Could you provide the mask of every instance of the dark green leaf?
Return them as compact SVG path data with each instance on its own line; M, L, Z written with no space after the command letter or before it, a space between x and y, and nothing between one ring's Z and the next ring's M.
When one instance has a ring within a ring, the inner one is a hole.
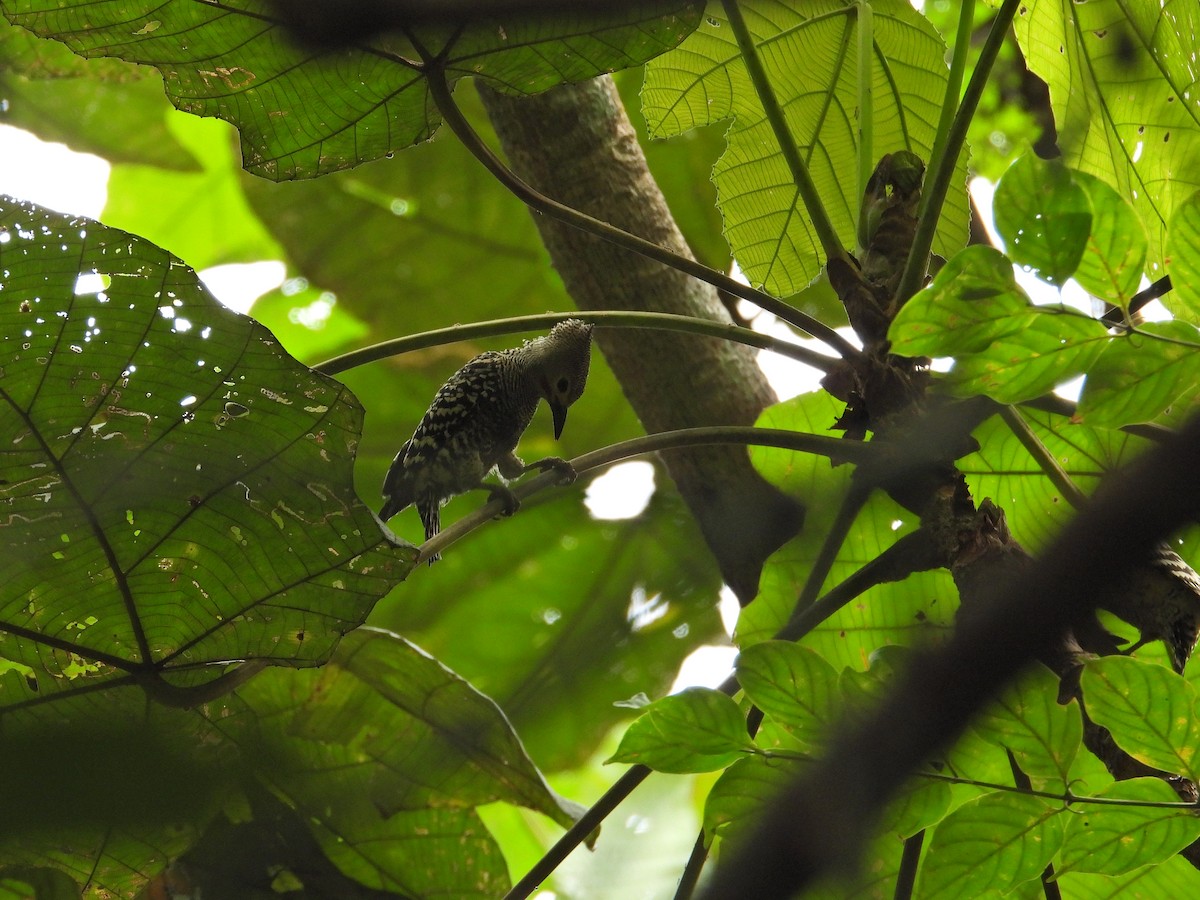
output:
M1171 219L1167 240L1167 270L1171 277L1172 291L1164 298L1164 302L1175 315L1194 323L1200 322L1200 190L1180 204Z
M816 748L824 737L826 730L835 720L841 705L838 688L838 676L833 667L811 650L793 643L778 641L767 641L749 646L740 653L736 666L739 682L753 704L789 731L807 748Z
M1083 172L1072 172L1072 178L1087 194L1092 210L1091 231L1084 253L1074 276L1083 288L1099 299L1124 307L1138 289L1144 268L1147 250L1145 230L1132 206L1107 184Z
M0 900L77 900L80 896L80 889L77 883L64 873L55 869L13 866L0 867Z
M994 207L996 228L1004 239L1008 254L1016 263L1029 267L1047 281L1060 286L1074 273L1080 262L1092 230L1091 204L1084 189L1073 181L1070 173L1060 161L1041 160L1031 150L1016 161L1004 175L996 189Z
M321 676L308 703L299 712L291 729L304 738L351 746L379 764L372 791L375 804L386 817L400 810L436 806L476 806L499 800L528 806L569 827L580 810L552 792L526 753L515 732L497 705L439 662L399 636L367 627L348 634Z
M1068 787L1071 765L1082 741L1083 727L1077 704L1059 705L1058 700L1059 681L1047 668L1036 666L1026 672L976 718L972 726L983 738L1011 752L1022 770L1030 779L1035 789L1061 792Z
M639 763L663 772L705 772L723 768L753 749L753 742L747 734L745 716L735 702L723 693L705 688L688 688L682 692L656 701L628 728L616 752L606 762Z
M187 113L223 118L239 127L246 170L274 180L306 178L353 166L428 139L439 124L414 44L438 58L451 84L464 76L484 77L512 93L536 93L565 81L579 81L605 72L636 65L676 44L695 25L699 10L679 0L663 0L620 9L601 18L475 20L460 30L429 26L380 37L370 46L314 54L297 46L272 19L270 5L260 0L237 0L219 5L176 0L130 5L122 0L59 2L55 0L5 0L10 20L45 37L55 37L83 56L112 56L157 67L162 74L170 101Z
M853 6L833 0L802 3L747 3L744 18L789 130L842 243L852 247L861 190L852 175L856 154L868 154L872 166L884 153L905 149L928 161L946 83L945 47L933 27L904 0L873 3L872 84L874 148L858 146L857 35L859 19ZM732 118L727 150L713 171L728 240L747 278L780 296L795 293L816 277L825 259L784 156L748 76L734 34L719 3L710 2L703 23L678 47L649 63L642 105L652 136L664 136ZM964 244L969 213L965 191L967 153L961 155L937 232L934 251L948 258Z
M1154 420L1179 399L1192 400L1200 380L1200 330L1188 322L1171 321L1139 325L1137 332L1120 335L1111 340L1089 371L1077 410L1076 419L1098 427L1115 427Z
M954 898L983 896L997 890L1006 893L1039 876L1057 852L1063 841L1062 810L1039 798L1007 792L994 792L971 801L958 808L939 824L928 843L918 888L919 896L926 898Z
M195 159L166 129L166 115L170 108L162 94L161 81L145 70L116 60L84 60L70 53L62 44L38 38L0 18L0 119L1 123L23 128L45 140L62 142L77 151L94 153L112 162L140 163L184 170L198 169Z
M1083 803L1074 809L1074 814L1068 817L1062 853L1056 869L1059 874L1082 872L1121 875L1142 867L1165 861L1200 837L1200 820L1191 809L1140 807L1135 804L1116 806ZM1111 799L1164 803L1179 803L1179 797L1169 785L1158 778L1144 777L1113 783L1095 796Z
M0 494L6 502L7 550L0 563L2 655L30 667L43 695L79 676L91 684L120 672L186 670L203 681L202 664L255 657L315 664L407 570L411 556L390 546L352 490L351 471L362 411L347 388L292 361L263 327L216 304L185 265L146 241L104 226L5 200L0 212L0 333L3 337L0 393L0 442L13 449L4 459Z
M448 896L484 899L504 894L510 883L501 851L474 810L450 807L404 810L387 817L376 807L376 780L384 766L356 749L334 742L307 740L295 732L296 716L309 702L318 703L319 672L269 669L232 696L206 708L205 713L228 740L240 748L247 773L290 806L307 825L325 853L342 872L369 887L412 897Z
M1089 717L1112 732L1114 740L1125 751L1148 765L1195 780L1200 772L1200 723L1197 690L1192 684L1165 667L1125 657L1113 656L1091 661L1085 666L1081 682Z

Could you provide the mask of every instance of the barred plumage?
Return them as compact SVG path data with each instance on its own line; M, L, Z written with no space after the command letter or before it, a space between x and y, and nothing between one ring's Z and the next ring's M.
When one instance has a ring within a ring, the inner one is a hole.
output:
M1200 637L1200 576L1176 553L1164 544L1160 544L1146 564L1138 567L1102 598L1101 605L1138 629L1141 635L1137 647L1152 640L1161 640L1166 648L1173 668L1181 675Z
M562 459L549 458L527 466L512 452L531 420L540 398L546 399L552 411L556 439L561 435L568 408L582 395L589 369L592 326L572 318L555 326L549 334L511 350L482 352L457 371L438 391L414 433L397 454L382 485L385 502L379 516L385 521L411 504L416 504L428 539L440 531L440 507L449 497L480 487L507 498L512 510L517 501L502 485L483 485L483 479L496 468L503 478L515 478L532 467L570 468Z

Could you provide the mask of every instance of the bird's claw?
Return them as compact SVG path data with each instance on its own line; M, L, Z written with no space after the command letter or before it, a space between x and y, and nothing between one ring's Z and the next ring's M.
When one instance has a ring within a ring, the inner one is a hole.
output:
M577 473L571 463L564 459L557 457L549 457L527 465L527 469L536 468L545 471L554 471L558 476L558 486L567 486L573 483L577 477Z
M494 485L490 484L485 486L490 494L489 500L499 499L504 505L504 508L498 513L497 518L502 518L511 517L520 507L520 501L510 489L502 485Z

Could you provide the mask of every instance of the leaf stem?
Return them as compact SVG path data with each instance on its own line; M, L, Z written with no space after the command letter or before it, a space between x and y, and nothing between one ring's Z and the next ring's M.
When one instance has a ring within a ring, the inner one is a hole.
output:
M908 900L912 897L917 873L922 851L925 833L923 829L905 839L900 866L893 896L895 900Z
M544 330L568 319L578 319L604 326L610 324L621 327L667 330L701 335L733 341L777 353L827 372L834 366L835 359L809 348L738 326L696 317L662 313L635 311L583 311L567 313L554 313L497 319L429 331L384 341L337 356L313 366L314 370L329 376L388 357L450 343L535 330Z
M603 821L652 771L644 765L632 765L584 814L538 861L522 879L504 896L503 900L526 900L572 851L588 837Z
M554 219L673 268L758 306L828 345L845 358L856 360L862 353L832 328L767 293L707 267L695 260L675 253L650 241L595 218L546 196L521 179L504 164L480 138L456 104L444 72L435 59L427 59L426 77L429 91L446 123L469 151L509 190L529 207Z
M966 135L993 66L1021 0L1005 0L994 20L961 102L949 128L940 155L930 160L929 173L922 194L917 228L904 271L896 290L896 302L901 305L914 294L924 279L935 233L952 176L965 142ZM948 102L954 103L948 92ZM968 8L974 4L964 3Z
M795 143L771 83L766 73L737 0L722 0L722 4L743 59L746 69L791 175L794 184L804 204L827 259L841 258L848 261L848 253L842 245L822 203L819 194Z
M1086 495L1080 490L1015 407L1005 404L1000 410L1001 418L1066 500L1075 508L1079 509L1086 504Z
M857 44L858 59L857 76L859 139L857 148L859 213L861 217L861 199L866 196L868 184L876 163L873 147L873 63L874 53L873 26L873 12L869 0L858 0L856 11L858 17ZM861 233L861 223L855 222L856 234Z

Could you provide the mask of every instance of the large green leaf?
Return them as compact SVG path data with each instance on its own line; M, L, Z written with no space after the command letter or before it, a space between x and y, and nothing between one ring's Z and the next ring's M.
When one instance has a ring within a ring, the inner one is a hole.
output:
M1196 33L1200 33L1200 10L1193 0L1165 0L1161 3L1129 3L1113 0L1076 3L1063 0L1033 0L1021 4L1013 27L1031 70L1047 82L1064 161L1073 168L1089 173L1109 184L1134 205L1149 233L1149 265L1161 276L1166 225L1176 207L1200 187L1200 169L1194 162L1200 155L1200 114L1196 103L1193 53Z
M248 171L275 180L306 178L357 165L428 139L440 123L426 84L423 58L436 57L451 84L464 76L481 76L512 93L535 93L565 81L578 81L612 70L636 65L676 44L697 23L698 9L682 0L658 0L595 17L477 19L461 29L432 26L416 27L378 38L368 46L321 52L299 48L272 17L272 6L263 0L236 0L218 5L180 0L108 0L61 3L56 0L4 0L3 9L10 20L42 36L58 39L83 56L112 56L157 67L162 73L170 100L180 109L202 116L217 116L235 124L241 133L244 164Z
M767 641L749 646L738 655L737 668L739 682L752 703L795 736L807 748L818 749L826 731L836 719L841 705L838 687L838 677L833 667L812 651L793 643L778 641Z
M617 750L607 762L646 765L658 771L680 773L713 771L724 768L754 748L753 740L747 733L744 715L738 705L726 694L707 688L692 687L652 703L638 719L629 726Z
M1167 269L1171 276L1173 290L1164 301L1174 314L1194 323L1200 322L1200 190L1181 203L1170 220L1170 230L1167 240Z
M1138 289L1145 264L1147 245L1145 230L1133 206L1108 185L1091 175L1076 171L1071 176L1087 193L1092 212L1091 231L1084 253L1074 274L1075 279L1092 295L1102 300L1125 307Z
M973 727L983 738L1011 752L1019 766L1038 790L1065 791L1070 781L1069 774L1073 760L1082 743L1083 727L1078 707L1074 705L1063 706L1058 703L1058 681L1047 668L1036 666L1023 674L975 719Z
M362 411L348 389L290 360L265 328L216 304L189 269L164 251L124 232L6 200L0 206L0 291L6 299L0 309L0 430L5 553L0 557L0 655L30 668L42 699L58 685L94 689L101 678L189 670L202 681L204 665L254 657L311 665L324 659L340 635L361 621L375 600L406 573L412 555L391 547L353 491L350 477ZM3 689L3 706L33 700L31 693Z
M981 448L958 462L974 497L991 497L1004 510L1012 533L1025 548L1036 554L1074 513L1073 507L1030 456L1028 451L999 417L993 417L973 432ZM1074 422L1069 418L1022 408L1021 414L1039 439L1073 482L1086 493L1091 493L1104 473L1127 462L1146 447L1146 440L1115 430L1101 429Z
M859 106L857 45L859 22L854 5L832 0L800 4L775 0L754 0L739 4L794 142L843 244L853 246L860 195L855 176L858 153L869 153L871 166L883 154L907 149L928 162L946 83L945 46L930 23L903 0L872 3L873 34L870 94L873 102L874 148L861 148L858 143ZM678 47L649 63L642 105L653 137L677 134L698 126L732 118L727 150L713 170L727 237L740 266L750 280L779 295L795 294L816 276L825 259L777 139L770 126L746 70L732 30L719 3L712 2L700 27ZM938 229L934 251L948 257L964 244L967 224L966 157L963 153Z

